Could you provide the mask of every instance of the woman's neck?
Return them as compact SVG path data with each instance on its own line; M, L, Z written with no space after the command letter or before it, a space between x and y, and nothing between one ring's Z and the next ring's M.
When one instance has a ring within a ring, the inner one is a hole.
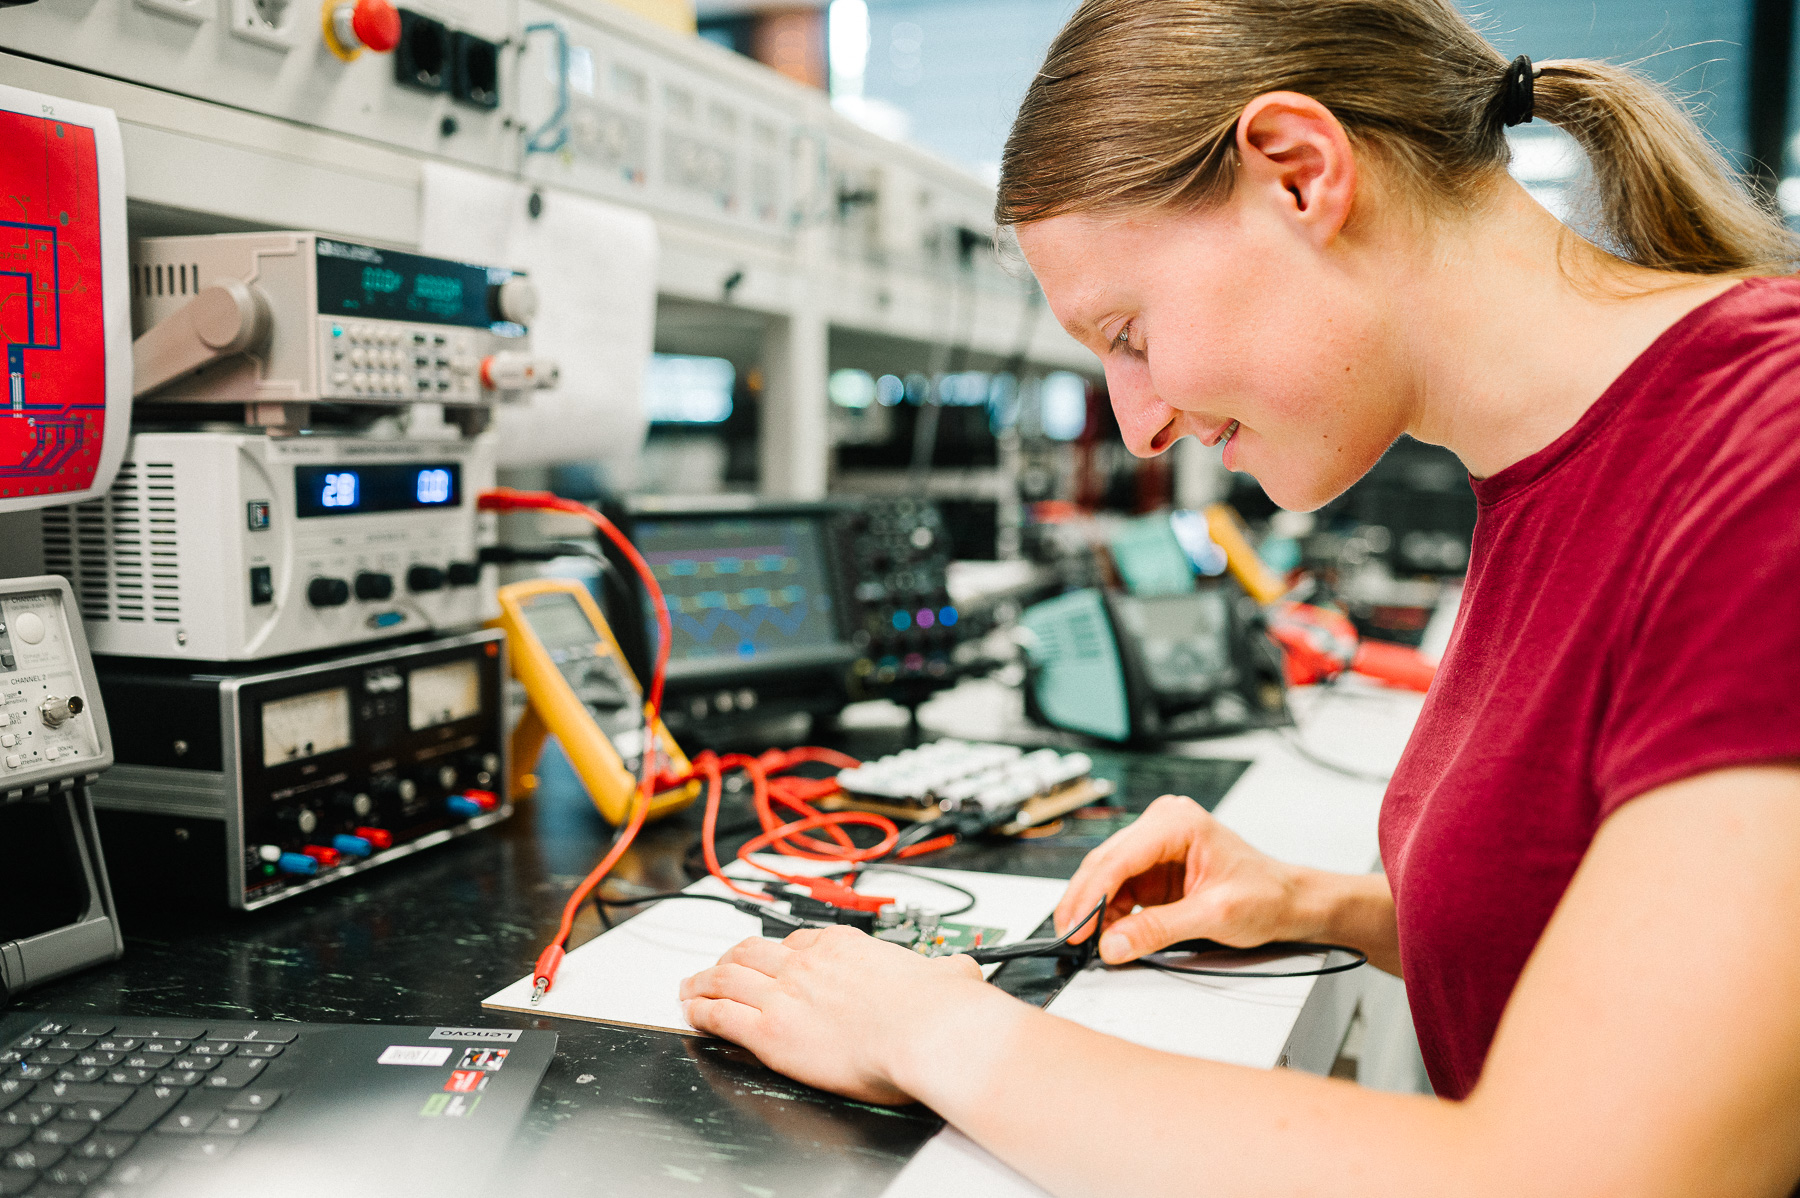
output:
M1396 324L1407 330L1414 386L1408 431L1418 439L1450 447L1475 477L1486 478L1542 449L1571 428L1632 361L1683 315L1734 285L1737 278L1684 276L1626 265L1574 235L1509 178L1486 210L1448 228L1392 278Z

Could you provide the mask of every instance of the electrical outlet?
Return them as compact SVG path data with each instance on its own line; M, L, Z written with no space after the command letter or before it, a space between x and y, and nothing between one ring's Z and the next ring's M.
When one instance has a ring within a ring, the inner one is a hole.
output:
M298 28L310 11L304 0L230 0L232 33L246 40L275 49L288 50L296 46Z
M159 14L174 17L195 24L205 23L212 16L213 4L212 0L136 0L138 7Z

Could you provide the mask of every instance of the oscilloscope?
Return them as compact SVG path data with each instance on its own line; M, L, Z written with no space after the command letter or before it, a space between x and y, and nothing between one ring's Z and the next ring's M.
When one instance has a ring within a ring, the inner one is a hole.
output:
M858 652L849 638L845 620L853 597L845 588L830 536L842 508L828 504L794 504L743 509L639 511L629 519L629 533L665 592L672 628L665 711L676 726L753 714L836 711L846 702L845 680ZM644 652L648 599L635 587L631 603L643 610L629 613L614 607L614 623L629 657Z

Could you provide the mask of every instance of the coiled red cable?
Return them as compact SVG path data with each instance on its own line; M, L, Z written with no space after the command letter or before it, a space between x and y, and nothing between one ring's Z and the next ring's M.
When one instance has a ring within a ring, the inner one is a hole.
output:
M645 738L640 779L627 821L598 865L577 886L565 904L556 936L535 961L533 1003L538 1002L553 984L580 909L629 848L643 825L652 797L700 778L707 788L700 844L708 873L738 895L769 902L768 895L745 888L726 875L717 858L716 835L725 772L739 769L751 780L751 806L763 831L739 849L738 858L786 882L807 887L819 881L809 875L787 875L751 860L751 855L766 848L794 858L860 864L890 854L900 836L896 823L882 815L860 811L820 812L812 803L839 790L835 780L776 775L810 762L846 770L860 765L856 759L829 749L809 747L768 751L759 755L698 753L685 771L657 771L656 730L663 696L672 632L666 599L653 571L629 539L608 518L589 506L548 493L499 488L481 493L479 508L492 511L539 510L573 515L591 522L629 561L652 601L658 629L656 654L645 702ZM877 845L858 847L845 829L849 826L872 827L883 835ZM954 837L941 837L905 848L897 855L910 858L949 845ZM775 813L777 805L799 817L785 822ZM807 834L823 830L828 841Z

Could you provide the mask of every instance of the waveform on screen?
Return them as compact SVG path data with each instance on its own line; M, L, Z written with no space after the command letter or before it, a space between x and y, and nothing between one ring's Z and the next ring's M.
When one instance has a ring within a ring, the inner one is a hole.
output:
M741 638L751 637L767 623L787 636L796 635L810 614L806 605L796 605L784 609L771 606L758 606L736 611L720 608L712 608L699 618L685 613L671 613L673 627L704 643L710 642L722 625Z

